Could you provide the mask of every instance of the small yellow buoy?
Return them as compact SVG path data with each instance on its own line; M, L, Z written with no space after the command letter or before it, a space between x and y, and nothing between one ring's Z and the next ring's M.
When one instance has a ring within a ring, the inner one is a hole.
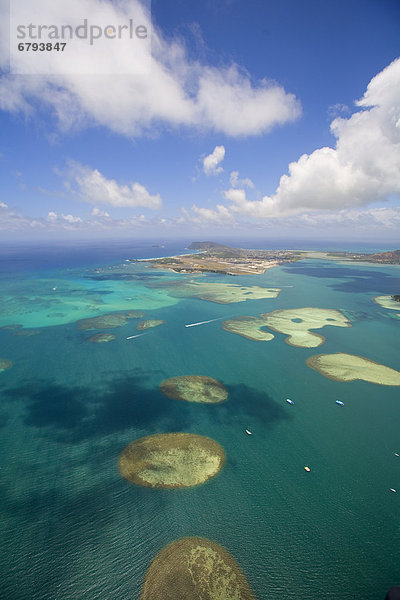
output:
M312 470L307 466L304 467L305 471L309 472Z

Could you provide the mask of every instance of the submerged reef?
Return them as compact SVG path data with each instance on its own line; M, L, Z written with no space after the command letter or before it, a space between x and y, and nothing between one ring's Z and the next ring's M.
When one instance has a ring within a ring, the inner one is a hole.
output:
M12 368L13 364L14 363L10 360L6 359L1 359L0 357L0 372L2 372L11 368Z
M22 329L23 325L21 324L11 324L9 325L5 325L1 327L0 326L0 330L8 330L12 331L15 330Z
M123 450L119 458L119 469L122 476L132 483L147 487L169 489L194 486L203 483L217 474L223 467L225 463L225 453L222 447L215 441L208 437L187 433L169 433L148 436L134 441Z
M255 600L253 593L241 568L229 552L224 548L211 540L199 537L187 537L175 541L165 547L159 552L150 565L146 574L141 596L141 600Z
M248 316L239 317L224 321L222 325L224 330L234 333L251 340L260 341L269 341L273 339L275 335L261 329L266 326L265 322L260 318Z
M87 341L91 343L98 343L96 344L109 342L117 338L114 334L102 333L98 333L100 334L95 334L90 337L89 337Z
M191 297L222 304L227 304L239 302L243 302L247 300L257 299L276 298L281 290L276 288L266 288L258 286L242 286L237 284L213 283L209 283L192 281L186 282L172 282L164 283L163 287L167 288L169 295L179 298Z
M162 382L160 386L161 392L169 398L198 403L207 403L212 404L224 402L228 398L228 393L224 385L217 380L206 376L192 376L179 376L170 378Z
M400 386L400 372L396 370L363 357L344 353L336 353L332 354L320 354L309 357L306 361L308 366L328 378L336 381L345 382L360 380L381 385L394 386Z
M42 330L38 329L19 329L21 330L17 330L12 334L16 336L26 337L30 337L42 334Z
M144 312L136 310L130 310L125 312L126 316L130 319L139 319L144 318L145 314Z
M133 311L129 311L118 313L110 313L95 317L84 319L77 321L78 329L82 330L105 329L116 328L125 325L129 319L143 318L144 314L143 312L131 310Z
M164 320L160 320L155 319L151 320L148 320L142 321L138 324L136 329L140 331L159 326L166 323Z
M126 324L128 318L125 313L111 313L87 319L83 319L77 322L78 329L82 330L101 329L106 329L120 327Z

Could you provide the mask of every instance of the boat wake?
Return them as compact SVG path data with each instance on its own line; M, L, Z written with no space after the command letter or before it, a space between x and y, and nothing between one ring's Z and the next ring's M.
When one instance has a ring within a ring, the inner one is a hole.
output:
M191 327L198 326L216 321L225 319L227 317L219 317L221 318L217 318L200 322L190 324L186 324L185 327L187 328Z
M131 336L127 337L126 339L128 340L140 337L145 335L148 333L140 333L142 334L138 334Z

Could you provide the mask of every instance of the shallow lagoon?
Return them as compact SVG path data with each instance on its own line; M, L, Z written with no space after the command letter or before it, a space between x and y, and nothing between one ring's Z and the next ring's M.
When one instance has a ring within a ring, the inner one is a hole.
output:
M269 343L258 343L222 330L222 320L186 329L184 324L311 306L341 310L351 320L352 328L325 327L323 353L344 352L362 356L399 370L399 321L395 314L371 301L373 297L399 291L399 267L343 265L313 260L268 270L265 275L233 278L216 275L202 276L201 281L282 288L278 297L223 305L194 298L172 298L165 290L148 285L159 279L183 277L163 272L147 272L142 264L122 265L124 261L112 262L105 251L89 264L28 269L13 277L4 271L2 286L3 308L12 296L11 313L2 316L1 326L20 322L25 328L40 327L41 335L17 337L16 330L0 330L0 357L14 361L13 368L0 373L0 394L2 517L0 521L2 595L13 600L138 599L147 567L159 551L178 537L202 536L221 544L235 557L259 600L282 597L304 600L315 597L346 600L383 598L388 587L399 582L400 546L400 470L398 424L400 415L399 390L359 381L344 383L329 380L308 368L305 361L316 350L290 347L279 332ZM193 489L157 490L132 486L118 473L118 457L127 443L144 436L178 430L214 438L225 450L228 462L218 476ZM218 406L171 401L159 392L160 382L171 377L194 374L213 377L228 387L229 399ZM110 312L143 309L147 318L165 320L166 324L130 341L125 338L136 334L136 319L111 331L117 338L108 344L88 344L86 340L97 331L80 331L74 321ZM64 306L58 311L51 302L59 291ZM284 402L287 396L296 401L293 407ZM338 408L334 400L341 399L346 405Z

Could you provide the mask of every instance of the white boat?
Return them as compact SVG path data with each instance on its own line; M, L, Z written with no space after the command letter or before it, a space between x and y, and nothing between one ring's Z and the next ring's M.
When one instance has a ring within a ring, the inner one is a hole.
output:
M146 335L146 333L140 333L142 334L131 335L133 336L128 336L126 339L128 340L143 336L144 335Z
M252 435L252 431L251 433L248 429L245 429L246 434L251 435Z
M294 401L288 398L287 397L286 401L288 404L293 405L294 405Z
M344 403L342 401L338 400L336 400L336 404L341 405L339 406L344 406Z
M209 320L203 321L204 322L199 322L188 324L185 325L186 328L197 326L214 322L220 320L221 320L226 317L220 317L222 318L217 318Z
M399 458L400 454L395 452L394 454L397 458L398 456Z
M397 492L398 491L393 488L390 488L390 491L394 493L395 493Z

